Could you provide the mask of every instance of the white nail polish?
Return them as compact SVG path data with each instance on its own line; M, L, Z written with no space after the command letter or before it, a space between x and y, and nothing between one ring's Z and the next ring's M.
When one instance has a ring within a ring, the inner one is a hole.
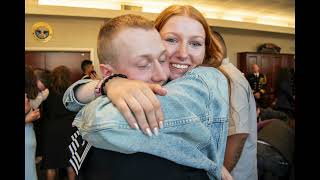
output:
M163 90L167 93L168 92L167 89L163 88Z
M148 136L151 137L152 135L152 133L149 127L148 129L147 127L146 131Z
M160 121L159 124L161 130L163 127L163 121Z
M153 130L154 133L157 137L159 135L159 131L157 127L156 126Z
M134 123L134 126L136 130L139 130L139 127L137 123Z

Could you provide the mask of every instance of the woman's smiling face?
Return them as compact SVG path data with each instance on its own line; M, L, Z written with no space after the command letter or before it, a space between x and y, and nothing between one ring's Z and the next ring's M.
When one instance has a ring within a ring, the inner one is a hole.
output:
M160 31L160 34L166 50L167 48L170 71L170 79L174 79L178 78L182 76L189 70L195 67L203 62L205 55L205 31L201 23L196 20L186 16L178 16L172 16L165 24Z

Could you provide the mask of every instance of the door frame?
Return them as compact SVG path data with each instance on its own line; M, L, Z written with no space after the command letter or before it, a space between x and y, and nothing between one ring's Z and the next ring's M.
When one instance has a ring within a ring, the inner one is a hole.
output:
M93 63L93 66L95 63L94 48L75 48L59 47L25 47L25 51L45 51L43 52L53 51L64 52L62 51L71 52L89 52L90 54L90 59Z

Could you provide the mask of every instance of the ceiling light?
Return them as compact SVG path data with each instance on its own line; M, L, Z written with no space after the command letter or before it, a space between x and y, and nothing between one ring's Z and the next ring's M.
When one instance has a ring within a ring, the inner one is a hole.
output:
M111 2L101 1L97 1L91 0L93 1L81 0L76 0L78 1L70 0L38 0L38 4L41 5L61 6L74 7L88 8L107 9L117 10L121 10L121 4L118 2Z

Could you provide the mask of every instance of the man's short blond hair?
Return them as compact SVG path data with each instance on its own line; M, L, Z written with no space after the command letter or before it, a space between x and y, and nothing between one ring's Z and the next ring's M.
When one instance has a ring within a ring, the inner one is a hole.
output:
M100 64L113 64L116 59L118 56L116 52L118 51L112 48L112 41L117 34L123 30L127 28L141 28L146 30L150 30L155 29L154 26L153 22L141 16L137 15L129 14L125 14L127 15L122 15L108 20L104 23L100 29L98 36L97 47L97 52Z

